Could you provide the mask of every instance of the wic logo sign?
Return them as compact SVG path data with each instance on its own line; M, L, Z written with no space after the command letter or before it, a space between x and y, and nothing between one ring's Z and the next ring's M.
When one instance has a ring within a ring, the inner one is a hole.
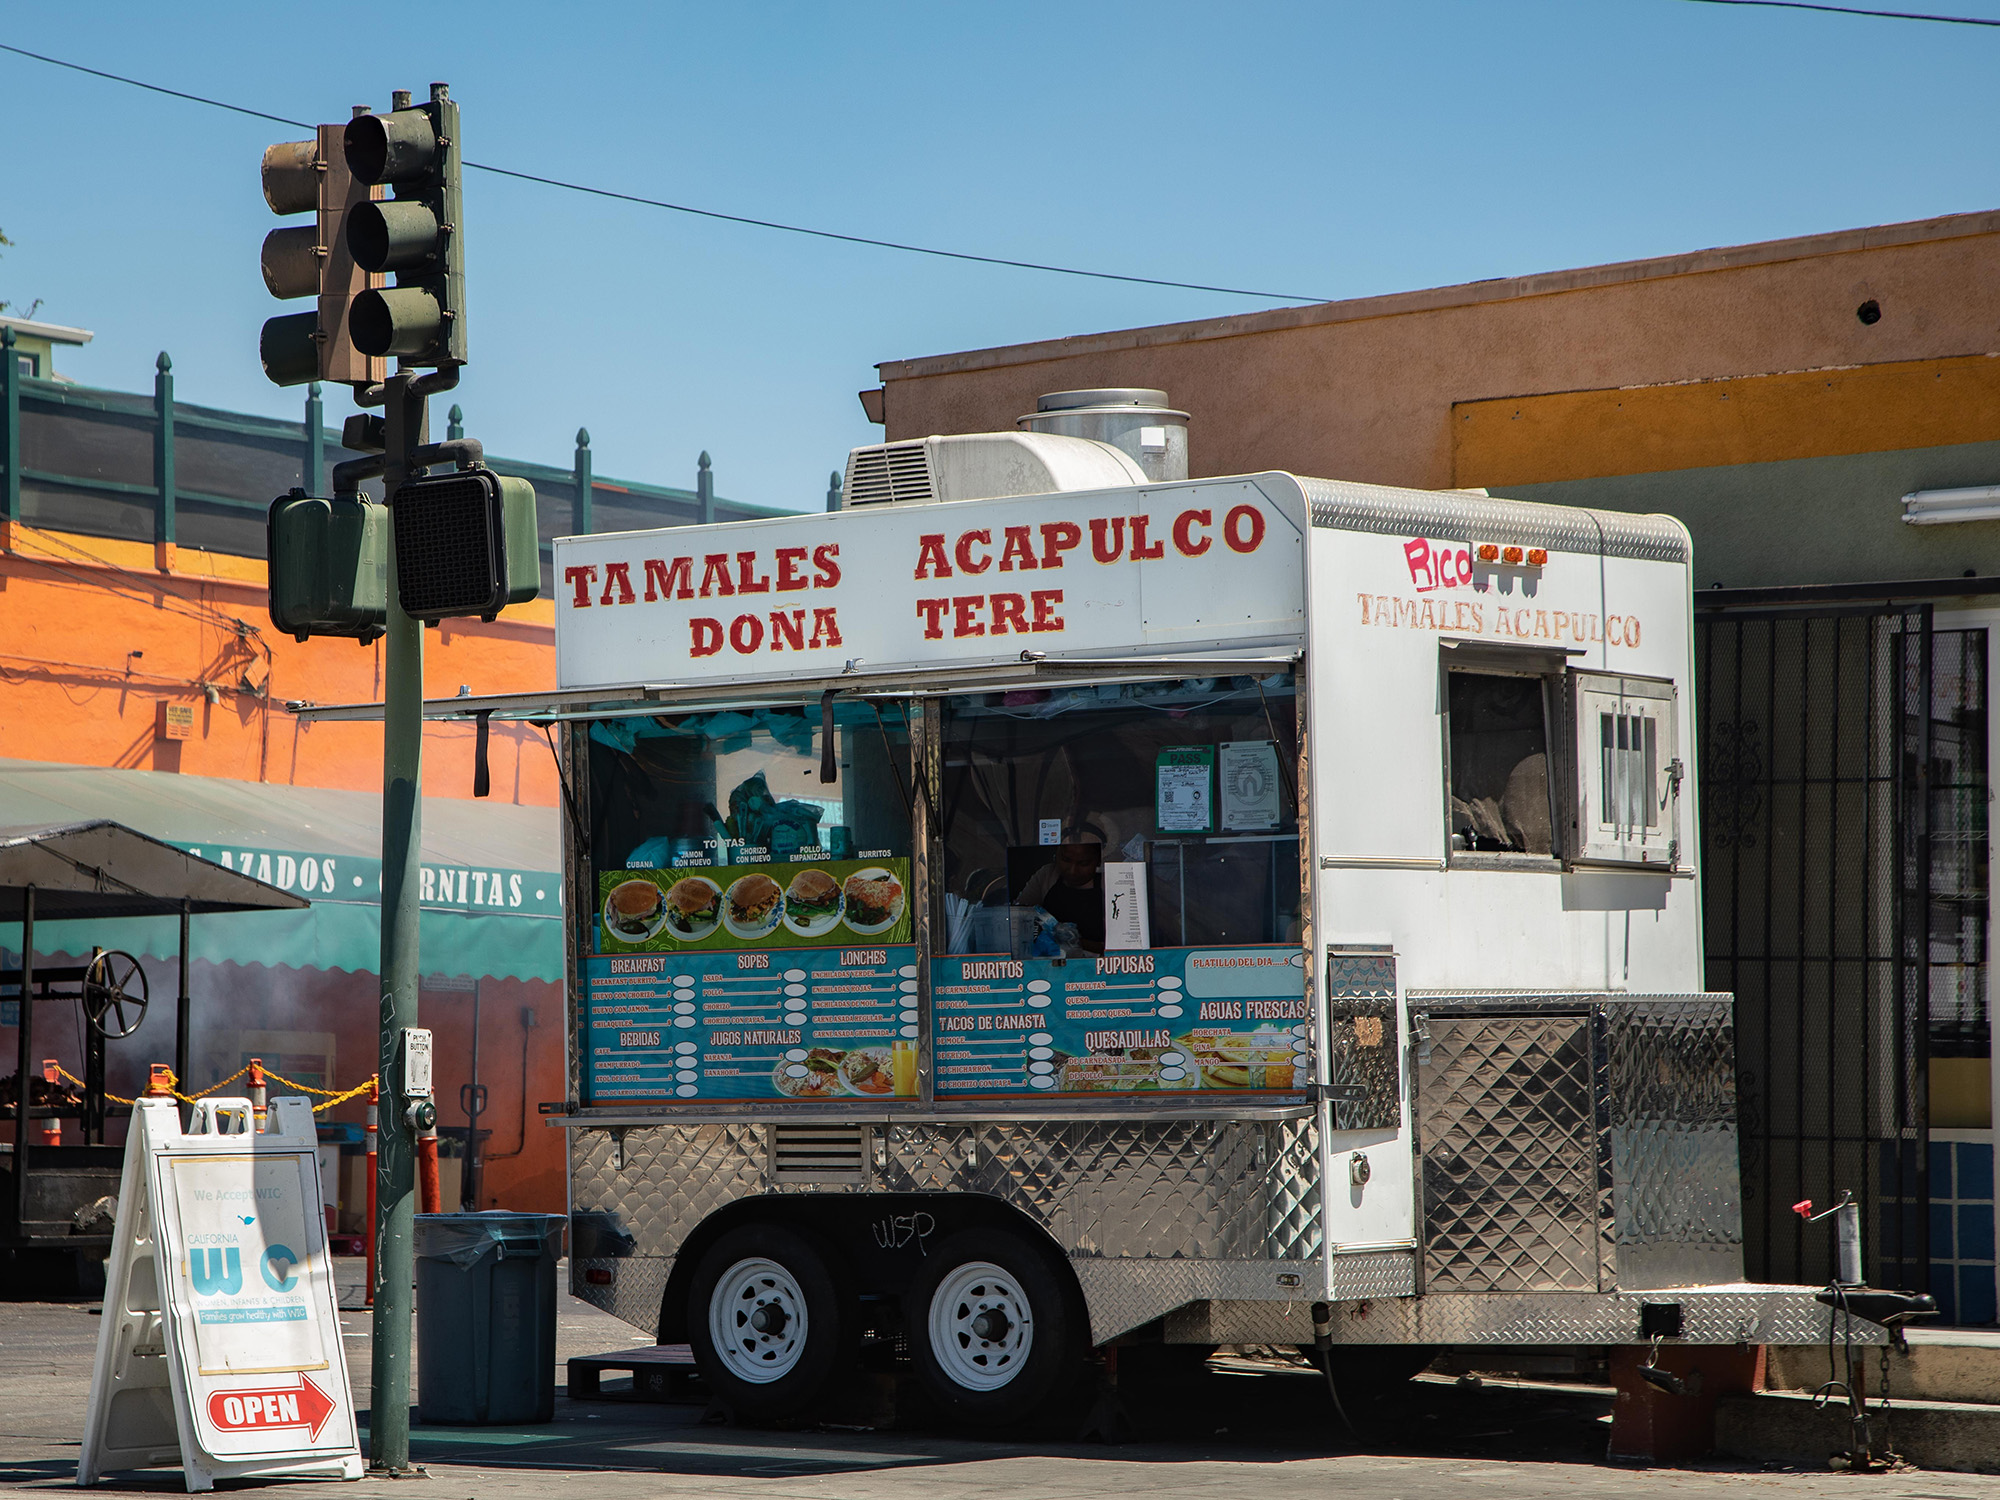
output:
M235 1246L204 1248L194 1247L188 1251L190 1281L197 1296L230 1296L239 1293L243 1286L240 1250ZM274 1291L290 1291L295 1283L290 1268L300 1263L300 1256L288 1246L279 1244L267 1246L258 1264L264 1284Z

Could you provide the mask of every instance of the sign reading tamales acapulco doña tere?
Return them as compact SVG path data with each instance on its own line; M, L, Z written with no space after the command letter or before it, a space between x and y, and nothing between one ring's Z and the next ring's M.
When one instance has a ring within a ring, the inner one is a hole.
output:
M326 1245L314 1120L304 1100L280 1099L271 1108L268 1130L255 1133L247 1100L203 1100L183 1133L174 1101L146 1099L135 1108L129 1131L107 1287L78 1471L79 1485L125 1469L178 1463L190 1492L211 1490L218 1479L286 1476L358 1479L363 1470Z

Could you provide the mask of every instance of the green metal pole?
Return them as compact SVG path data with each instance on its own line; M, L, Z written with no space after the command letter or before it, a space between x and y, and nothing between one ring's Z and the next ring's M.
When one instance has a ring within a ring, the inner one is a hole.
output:
M830 473L825 508L829 513L841 510L843 477L841 471L835 470Z
M456 402L448 409L447 434L447 440L456 440L464 437L463 418L462 408Z
M699 516L701 524L714 523L715 513L711 456L703 450L699 456L696 488Z
M169 550L177 544L174 406L172 363L168 354L164 350L157 356L155 400L156 418L155 470L158 493L156 516L156 565L163 568L169 564Z
M420 868L423 630L400 609L395 549L391 546L384 660L384 750L379 1049L381 1099L377 1172L376 1280L374 1291L370 1457L373 1471L400 1472L408 1469L416 1135L406 1117L401 1033L418 1024L418 907ZM409 475L409 453L426 440L426 397L413 391L414 372L392 376L386 401L385 492L390 498Z
M303 487L309 495L317 496L321 494L325 476L324 463L324 421L321 383L314 381L309 384L304 416L305 436Z
M574 494L573 507L573 528L576 535L588 535L594 533L594 478L590 439L587 429L579 428L576 437L573 473Z
M0 496L0 523L5 523L9 532L8 545L15 544L10 532L21 520L19 457L20 450L19 359L15 352L16 336L12 327L0 330L0 396L0 464L4 464L4 496Z

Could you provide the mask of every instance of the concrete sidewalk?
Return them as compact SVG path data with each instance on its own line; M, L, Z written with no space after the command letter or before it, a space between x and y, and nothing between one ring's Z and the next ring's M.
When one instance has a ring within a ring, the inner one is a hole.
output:
M1915 1472L1870 1479L1746 1464L1667 1470L1622 1470L1601 1462L1611 1393L1592 1387L1552 1388L1491 1381L1473 1390L1433 1377L1349 1407L1362 1438L1353 1438L1331 1418L1323 1385L1308 1377L1209 1374L1168 1388L1134 1385L1127 1395L1141 1440L1118 1446L1038 1439L999 1441L906 1431L756 1430L705 1425L699 1406L570 1401L559 1394L555 1421L539 1428L463 1429L413 1426L413 1456L431 1475L413 1491L456 1499L586 1493L594 1500L743 1495L779 1500L1097 1500L1171 1486L1178 1500L1295 1500L1301 1492L1399 1500L1546 1500L1553 1496L1848 1496L1861 1483L1873 1496L1968 1500L1992 1494L1991 1477ZM0 1303L0 1485L43 1491L71 1487L99 1318L93 1305ZM586 1304L564 1297L559 1322L558 1361L601 1352L651 1341ZM368 1314L343 1311L343 1337L359 1405L367 1407ZM183 1488L177 1469L119 1476L103 1488L117 1492L174 1493ZM344 1486L286 1483L286 1497L351 1494Z

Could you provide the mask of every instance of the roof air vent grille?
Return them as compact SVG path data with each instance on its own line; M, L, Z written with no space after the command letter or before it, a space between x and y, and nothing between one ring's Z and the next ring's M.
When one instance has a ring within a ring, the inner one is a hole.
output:
M855 448L851 451L843 493L843 508L857 508L879 504L927 502L935 498L925 441L917 440Z

